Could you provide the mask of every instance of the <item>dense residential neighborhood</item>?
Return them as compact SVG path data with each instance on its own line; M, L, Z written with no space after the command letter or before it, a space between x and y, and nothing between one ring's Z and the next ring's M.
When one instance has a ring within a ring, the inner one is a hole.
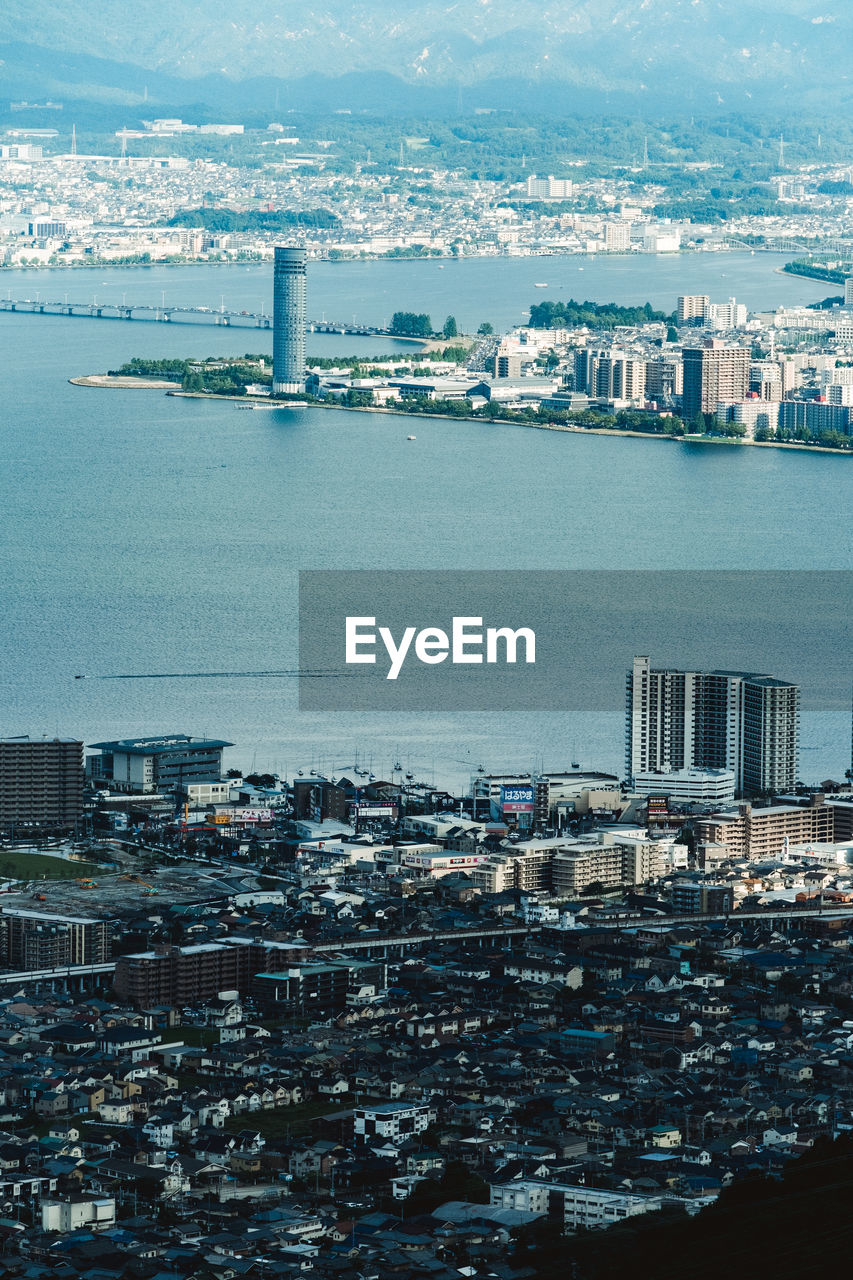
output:
M366 779L358 765L341 777L192 776L220 760L227 743L178 736L98 744L86 767L100 789L83 792L73 840L42 828L37 847L7 837L2 854L31 866L85 858L98 878L7 882L0 910L0 1056L4 1060L0 1148L4 1268L15 1274L207 1277L365 1274L401 1277L528 1274L520 1240L538 1224L574 1236L649 1214L692 1218L748 1175L777 1174L818 1142L853 1128L852 796L841 788L714 812L713 804L636 794L611 775L562 772L525 780L477 776L461 800L403 779ZM166 778L180 748L185 803L177 810ZM741 824L741 842L721 839L725 822Z

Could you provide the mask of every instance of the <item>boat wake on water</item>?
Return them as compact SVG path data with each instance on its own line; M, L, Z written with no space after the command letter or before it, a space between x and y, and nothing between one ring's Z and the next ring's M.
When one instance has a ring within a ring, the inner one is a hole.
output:
M259 671L207 671L172 673L136 673L75 675L75 680L131 680L217 678L293 678L297 679L348 678L363 678L366 673L328 670L265 670Z

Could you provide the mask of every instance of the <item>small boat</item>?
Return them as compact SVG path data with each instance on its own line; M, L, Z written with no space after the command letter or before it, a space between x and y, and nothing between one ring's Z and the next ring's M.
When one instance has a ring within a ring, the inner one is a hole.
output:
M407 438L408 441L414 441L416 440L416 436L412 435L408 435Z
M547 282L545 283L538 282L533 284L535 288L544 289L548 287Z

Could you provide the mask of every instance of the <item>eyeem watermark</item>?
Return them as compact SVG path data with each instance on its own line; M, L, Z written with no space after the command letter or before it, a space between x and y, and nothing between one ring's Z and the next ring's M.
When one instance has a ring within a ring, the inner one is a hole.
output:
M406 627L397 641L389 627L376 625L376 616L350 616L345 619L345 664L376 664L378 643L382 642L390 663L386 679L396 680L410 654L423 664L435 665L449 660L454 665L517 663L520 646L527 664L535 664L536 642L535 632L531 628L491 627L483 628L483 618L479 616L454 616L449 632L437 627Z
M649 654L660 667L764 673L801 685L803 709L849 709L850 618L853 613L853 574L849 571L486 571L322 570L300 572L299 635L299 707L309 712L503 712L616 711L624 706L626 674L635 654Z

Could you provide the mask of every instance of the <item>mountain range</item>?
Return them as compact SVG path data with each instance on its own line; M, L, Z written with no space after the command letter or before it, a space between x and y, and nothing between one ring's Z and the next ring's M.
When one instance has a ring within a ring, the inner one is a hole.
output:
M468 96L472 105L507 106L526 94L543 105L573 107L579 100L624 99L647 109L680 102L691 111L777 108L786 104L843 106L850 99L853 10L835 0L341 0L313 4L276 0L90 0L5 0L0 16L0 98L42 93L131 105L144 99L168 101L247 101L246 86L280 85L283 91L319 81L321 99L371 110L382 86L403 106Z

